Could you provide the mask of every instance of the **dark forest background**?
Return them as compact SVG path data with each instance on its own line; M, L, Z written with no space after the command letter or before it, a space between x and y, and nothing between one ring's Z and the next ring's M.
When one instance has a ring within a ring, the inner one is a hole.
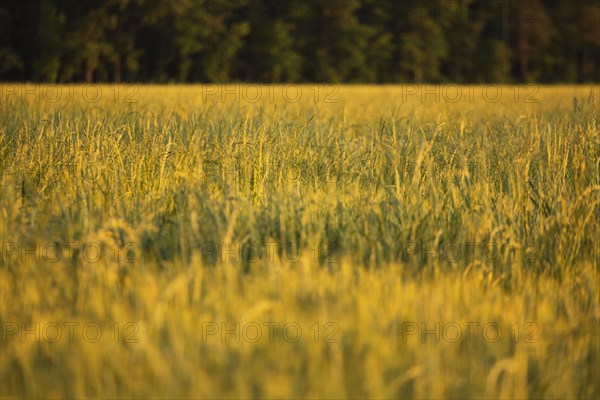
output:
M59 82L347 82L379 83L408 82L514 82L567 83L599 81L600 37L600 7L597 1L527 0L441 0L419 1L344 0L287 1L259 0L36 0L4 1L0 1L0 80Z

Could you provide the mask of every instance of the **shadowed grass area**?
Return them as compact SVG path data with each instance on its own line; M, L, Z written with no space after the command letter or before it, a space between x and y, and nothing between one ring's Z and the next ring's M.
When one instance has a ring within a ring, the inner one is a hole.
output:
M1 395L22 397L393 398L598 398L600 307L598 280L600 221L600 136L598 132L598 87L368 86L63 86L58 101L50 102L43 86L29 86L1 99L0 120L2 263L0 269Z

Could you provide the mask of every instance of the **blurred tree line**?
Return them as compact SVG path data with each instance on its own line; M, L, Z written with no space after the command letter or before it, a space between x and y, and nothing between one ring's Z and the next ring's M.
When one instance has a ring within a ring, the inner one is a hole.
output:
M416 1L354 0L319 0L297 1L260 0L3 0L0 4L0 80L18 80L56 82L112 82L129 81L152 82L370 82L598 82L600 51L600 5L594 0L432 0Z

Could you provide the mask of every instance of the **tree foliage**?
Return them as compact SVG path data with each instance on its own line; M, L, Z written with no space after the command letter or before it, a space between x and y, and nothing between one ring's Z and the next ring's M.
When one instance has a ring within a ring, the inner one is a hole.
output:
M90 0L83 2L72 0L10 0L0 3L0 79L58 82L104 81L177 82L360 82L371 83L394 82L596 82L600 80L600 6L592 0L432 0L409 2L374 0L321 0L280 2L271 0Z

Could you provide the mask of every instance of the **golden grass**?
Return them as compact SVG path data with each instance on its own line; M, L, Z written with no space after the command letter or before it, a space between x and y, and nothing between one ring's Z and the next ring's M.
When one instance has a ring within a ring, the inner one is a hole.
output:
M63 86L58 101L53 87L4 85L0 105L0 153L1 159L0 238L3 246L0 273L0 393L1 397L290 398L599 398L600 308L598 277L600 224L600 136L598 132L598 86L537 87L375 86ZM103 331L95 342L96 325Z

